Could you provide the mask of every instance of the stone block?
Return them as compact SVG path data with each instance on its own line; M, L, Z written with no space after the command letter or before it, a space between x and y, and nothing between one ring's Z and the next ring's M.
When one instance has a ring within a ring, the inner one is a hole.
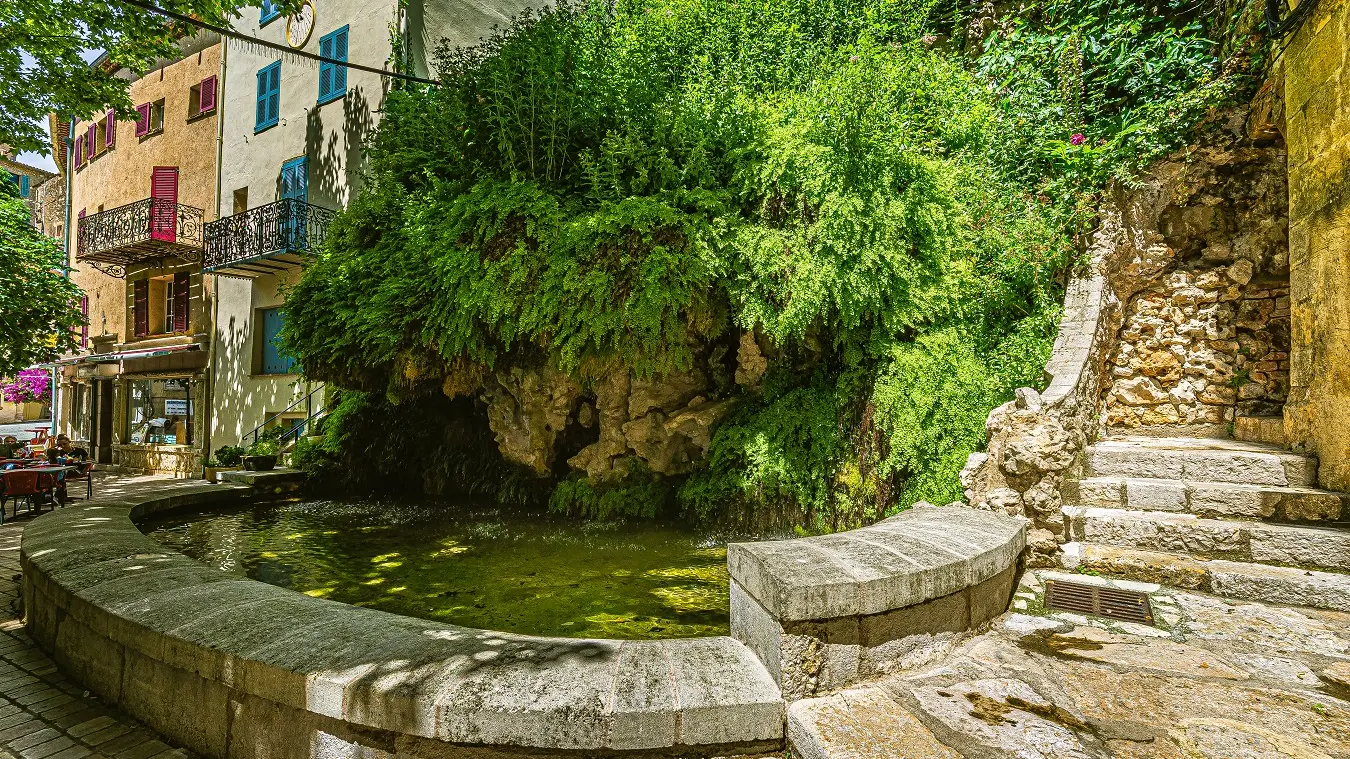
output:
M783 735L784 705L778 689L749 650L732 639L723 637L670 640L664 642L669 658L681 711L681 744L691 746L726 744L762 740L780 740Z
M1255 523L1248 527L1251 559L1259 562L1289 565L1299 567L1350 571L1350 533L1340 529L1289 526L1285 525Z
M676 745L680 738L680 713L675 698L673 670L666 648L662 641L625 641L621 646L616 671L611 709L613 716L613 728L608 747L618 750L658 749Z
M1212 592L1223 597L1257 601L1290 606L1304 606L1346 612L1350 612L1350 587L1343 574L1255 564L1220 561L1212 561L1207 564Z
M805 759L936 759L959 759L962 755L943 744L918 720L880 688L868 687L844 691L825 697L797 701L787 710L788 740L793 756Z
M196 674L171 667L131 650L125 650L124 670L119 705L128 713L147 724L153 725L158 732L204 756L227 756L228 712L229 690L220 684L205 679Z
M1274 499L1268 496L1269 491L1265 490L1258 486L1246 486L1218 483L1194 483L1189 486L1189 510L1198 515L1208 517L1238 517L1250 519L1259 519L1271 517L1275 514Z
M1177 481L1150 479L1130 479L1125 481L1125 508L1142 510L1179 512L1186 512L1188 503L1185 484Z

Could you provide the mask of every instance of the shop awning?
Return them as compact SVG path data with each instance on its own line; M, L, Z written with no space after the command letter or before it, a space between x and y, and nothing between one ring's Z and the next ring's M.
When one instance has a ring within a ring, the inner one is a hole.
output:
M200 351L200 344L196 343L183 345L137 350L79 356L59 360L52 362L56 366L85 364L114 363L132 359L146 358L183 352Z

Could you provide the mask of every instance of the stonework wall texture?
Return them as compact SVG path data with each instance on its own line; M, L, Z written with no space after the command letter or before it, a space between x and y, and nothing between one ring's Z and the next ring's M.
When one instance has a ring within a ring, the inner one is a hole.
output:
M1285 132L1288 148L1291 308L1291 395L1284 411L1289 442L1320 456L1319 484L1332 490L1350 490L1350 0L1322 0L1286 49L1284 61Z
M1139 427L1182 426L1202 433L1225 434L1236 416L1269 416L1279 414L1288 392L1289 285L1282 281L1251 282L1251 263L1243 261L1221 269L1178 271L1133 298L1127 310L1125 326L1110 360L1111 384L1104 403L1107 429L1127 431Z

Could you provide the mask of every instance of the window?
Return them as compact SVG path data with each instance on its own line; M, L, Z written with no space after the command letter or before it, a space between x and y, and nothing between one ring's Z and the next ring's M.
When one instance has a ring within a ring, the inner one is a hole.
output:
M187 117L189 120L207 114L215 109L216 85L215 75L205 78L201 83L191 86L189 94L188 113Z
M248 187L233 190L233 214L240 214L248 210Z
M129 443L141 444L192 445L192 426L193 406L191 394L191 382L184 377L171 379L131 380L127 412L127 438Z
M279 17L280 12L275 3L270 0L263 0L260 15L259 26L263 26Z
M257 72L257 100L255 124L255 133L276 125L279 119L279 83L281 62L277 61Z
M30 179L28 175L21 175L8 172L10 178L16 185L19 189L21 197L26 198L30 196Z
M322 104L343 97L346 93L346 67L335 63L321 62L319 72L319 87L318 102ZM348 27L345 26L320 38L320 56L337 59L346 62L348 53Z
M292 374L293 359L281 352L277 344L278 337L283 323L281 308L269 308L256 311L256 324L261 325L260 338L260 349L256 351L260 374Z
M164 110L164 99L150 103L145 103L137 106L138 118L136 129L136 135L143 138L161 132L163 128Z
M176 274L153 277L133 282L133 312L135 335L139 337L188 332L189 290L190 280L188 272L180 272Z
M82 316L82 322L80 326L80 344L81 348L87 348L88 344L89 322L88 324L89 308L89 300L87 295L81 297L80 308Z
M91 127L91 131L95 136L93 140L95 147L93 151L96 154L104 152L107 148L107 135L106 124L101 121Z

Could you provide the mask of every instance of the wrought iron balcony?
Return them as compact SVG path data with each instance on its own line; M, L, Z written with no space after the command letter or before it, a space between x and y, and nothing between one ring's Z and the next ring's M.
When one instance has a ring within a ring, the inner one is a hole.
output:
M329 224L336 215L334 211L296 199L282 199L211 223L206 226L206 241L203 271L221 275L250 278L276 273L303 266L304 254L316 250L322 245Z
M158 198L147 199L84 217L78 221L76 260L116 277L124 277L129 266L170 258L192 261L200 260L203 243L203 210Z

